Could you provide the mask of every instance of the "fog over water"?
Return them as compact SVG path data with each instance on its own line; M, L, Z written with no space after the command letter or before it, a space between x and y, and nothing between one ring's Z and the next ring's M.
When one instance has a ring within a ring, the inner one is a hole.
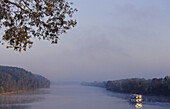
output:
M2 65L22 67L34 73L40 74L48 78L53 81L82 81L105 80L111 80L127 78L138 77L150 78L155 77L163 77L170 74L170 36L169 38L170 30L170 0L69 0L74 2L74 6L79 10L74 17L78 22L77 26L71 30L66 34L61 35L58 45L52 45L47 41L42 41L35 40L33 47L25 52L19 53L10 49L6 49L5 46L0 46L0 64Z

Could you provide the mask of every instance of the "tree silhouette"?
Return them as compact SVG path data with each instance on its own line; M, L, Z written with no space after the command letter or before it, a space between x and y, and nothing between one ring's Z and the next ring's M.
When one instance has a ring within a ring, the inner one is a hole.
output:
M34 37L40 39L48 40L52 43L57 43L58 37L60 35L73 27L77 24L76 20L71 19L73 15L77 10L76 8L72 8L71 5L74 3L69 2L64 1L66 0L1 0L0 3L0 27L1 31L4 30L4 32L1 37L2 37L2 41L0 41L2 44L6 44L7 48L12 48L15 50L19 51L24 50L24 51L28 48L32 47L33 41L31 41L31 38Z

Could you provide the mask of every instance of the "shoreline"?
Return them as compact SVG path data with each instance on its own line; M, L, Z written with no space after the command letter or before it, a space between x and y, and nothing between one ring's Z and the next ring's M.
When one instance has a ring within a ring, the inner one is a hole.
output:
M11 92L0 93L0 96L7 95L17 94L25 92L35 91L35 90L48 89L46 88L38 88L36 89L24 90L11 91Z
M5 95L18 94L18 93L27 92L31 90L17 90L19 91L14 91L10 92L0 93L0 96Z

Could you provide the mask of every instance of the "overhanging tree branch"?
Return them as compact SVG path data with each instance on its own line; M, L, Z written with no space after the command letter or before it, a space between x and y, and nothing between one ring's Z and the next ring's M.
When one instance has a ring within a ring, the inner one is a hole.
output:
M18 50L19 51L24 50L28 47L29 48L31 47L33 43L31 40L32 37L39 38L37 39L42 39L51 41L51 43L57 43L59 35L74 27L77 23L77 21L72 19L73 14L78 10L71 7L72 3L67 2L64 0L17 0L13 1L9 0L1 0L0 3L0 13L3 15L0 15L0 30L2 25L5 29L5 30L4 34L0 37L2 37L2 41L6 42L8 48L14 48L14 50Z

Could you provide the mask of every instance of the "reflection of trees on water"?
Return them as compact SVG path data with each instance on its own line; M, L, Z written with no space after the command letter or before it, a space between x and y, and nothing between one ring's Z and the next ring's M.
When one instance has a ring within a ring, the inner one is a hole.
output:
M37 102L43 100L45 95L48 94L49 94L49 90L47 89L43 89L45 90L37 90L28 92L18 93L19 94L4 95L0 96L0 109L2 108L3 109L27 109L31 107L32 106L27 104L30 103Z
M41 100L43 98L34 96L26 95L8 95L6 96L1 96L0 99L0 105L3 104L21 104L30 103Z
M146 102L170 102L170 97L160 96L143 96L143 101Z
M2 108L3 109L27 109L31 108L31 106L25 105L2 105L4 106L0 106L0 109Z
M107 91L107 95L114 97L125 99L129 99L130 95L131 94L121 93L115 92Z
M145 102L170 102L170 97L160 96L151 96L141 95L143 96L142 101ZM116 97L124 99L129 99L130 94L123 93L113 92L108 91L107 94L110 96Z

